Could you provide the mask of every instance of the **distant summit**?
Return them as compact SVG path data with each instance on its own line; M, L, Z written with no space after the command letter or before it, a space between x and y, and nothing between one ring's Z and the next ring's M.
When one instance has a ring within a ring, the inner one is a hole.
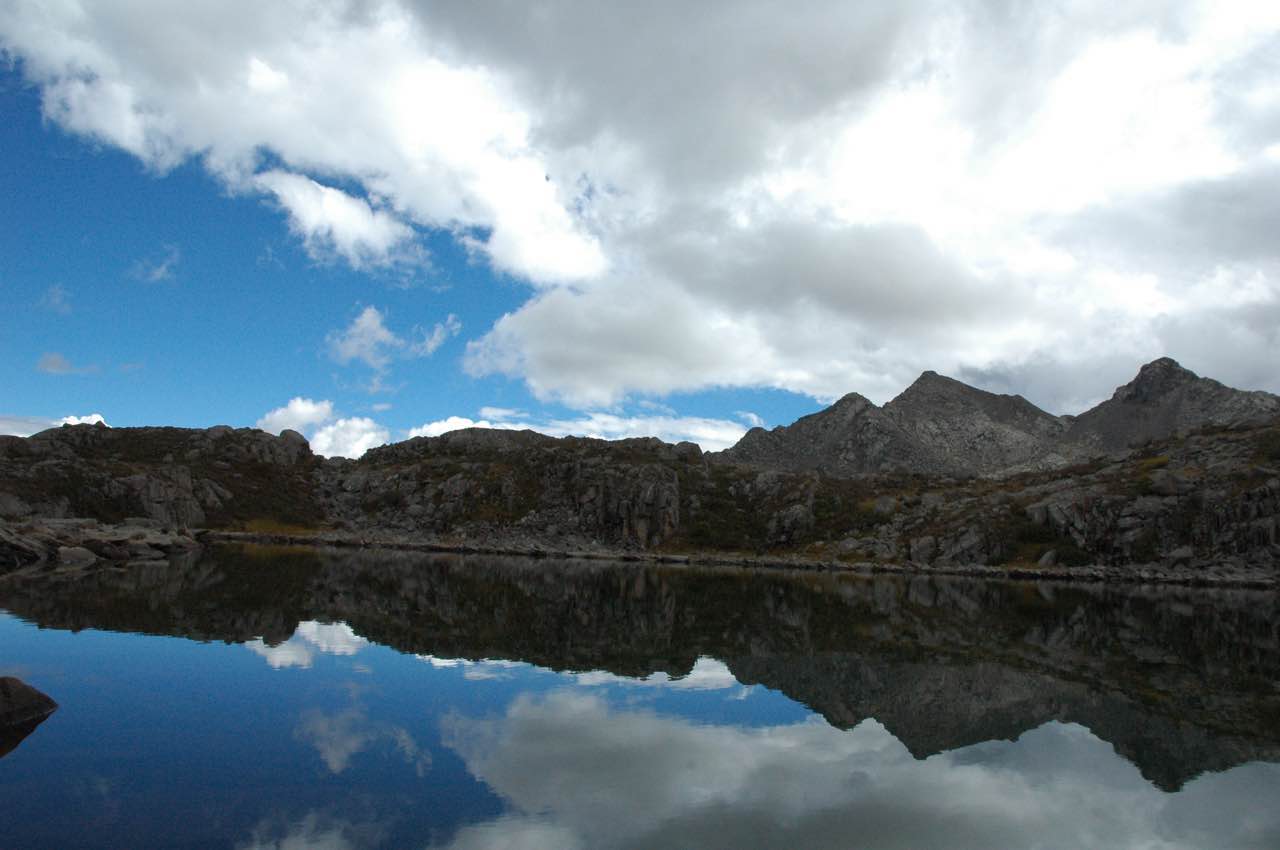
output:
M801 418L791 425L772 429L753 428L733 447L719 454L729 460L794 471L823 470L835 475L891 471L896 469L937 467L939 457L912 434L902 428L896 419L861 395L851 392L823 411Z
M1021 396L996 394L975 388L954 379L927 370L905 391L884 406L884 410L904 431L910 434L936 458L939 469L969 472L979 469L1001 469L1028 464L1050 452L1066 429L1065 421L1040 409Z
M1111 399L1074 418L1050 415L1020 396L991 393L928 370L898 396L880 408L858 394L849 394L827 409L771 430L752 429L738 444L717 455L720 459L791 471L820 470L836 476L894 471L972 475L992 475L1034 469L1053 469L1086 457L1117 452L1153 439L1161 439L1206 426L1257 424L1280 416L1280 397L1265 392L1237 390L1189 371L1165 356L1143 366L1133 380L1117 389Z
M1280 415L1280 397L1265 392L1236 390L1211 379L1200 377L1167 356L1146 364L1132 381L1118 388L1110 399L1077 417L1066 433L1066 442L1102 453L1111 453L1153 439L1159 439L1209 425L1233 426L1263 422Z

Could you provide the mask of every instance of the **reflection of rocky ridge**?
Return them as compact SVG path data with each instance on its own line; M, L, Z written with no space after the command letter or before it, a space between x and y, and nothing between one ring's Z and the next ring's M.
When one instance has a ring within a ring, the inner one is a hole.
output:
M0 605L43 626L81 628L90 626L240 642L262 634L271 642L286 640L299 620L343 620L364 637L405 652L448 657L521 660L557 669L603 669L633 677L659 670L682 676L701 654L724 659L739 679L781 690L843 727L876 717L919 756L993 738L1010 738L1052 719L1079 722L1110 742L1161 787L1172 788L1202 771L1258 759L1280 759L1280 621L1275 594L1243 591L1215 592L892 577L870 578L813 573L756 575L743 571L581 563L556 564L510 559L226 550L202 560L113 572L63 573L0 583Z

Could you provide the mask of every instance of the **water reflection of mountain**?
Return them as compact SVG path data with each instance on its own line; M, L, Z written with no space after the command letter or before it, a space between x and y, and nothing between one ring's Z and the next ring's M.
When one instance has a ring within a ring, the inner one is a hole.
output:
M1012 738L1051 719L1081 723L1106 740L1161 788L1174 789L1196 774L1254 760L1280 760L1280 620L1274 593L1005 583L951 579L790 574L449 556L227 549L194 561L0 583L0 605L42 626L138 631L208 640L283 642L302 620L345 621L361 636L404 652L447 657L520 660L560 670L604 669L620 675L687 674L700 654L723 659L739 680L780 690L844 728L874 716L919 757L985 740Z

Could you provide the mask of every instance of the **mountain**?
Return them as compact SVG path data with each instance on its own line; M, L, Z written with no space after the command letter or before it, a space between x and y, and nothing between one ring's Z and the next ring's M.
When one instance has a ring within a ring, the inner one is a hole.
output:
M1228 387L1214 380L1200 377L1166 356L1144 365L1132 381L1118 388L1111 398L1077 417L1064 434L1064 442L1099 454L1116 452L1147 441L1161 439L1207 426L1236 426L1262 423L1280 416L1280 396L1258 391L1242 391Z
M882 408L857 395L846 396L827 409L771 430L752 429L733 447L715 455L715 459L787 471L819 470L832 476L896 472L961 475L995 475L1061 467L1093 457L1117 453L1149 441L1178 436L1206 426L1236 426L1260 424L1280 417L1280 397L1265 392L1236 390L1213 380L1199 377L1168 357L1144 365L1133 381L1117 389L1111 399L1074 418L1050 415L1020 396L992 394L929 370Z
M711 458L690 442L672 446L652 438L611 441L472 428L373 449L358 461L316 458L302 436L288 431L277 437L252 429L111 428L88 425L64 426L26 438L0 437L0 573L42 564L151 559L195 546L199 529L329 540L338 543L444 547L469 550L593 552L648 550L708 557L777 556L829 562L995 569L1080 570L1072 576L1127 575L1144 564L1178 580L1274 583L1280 550L1280 429L1275 396L1232 390L1159 360L1108 401L1073 421L1043 413L1021 397L991 394L929 372L883 408L856 394L782 429L752 431L733 449ZM1172 435L1112 458L1105 449L1161 434ZM1206 424L1238 426L1176 435Z
M1019 395L1000 395L974 388L954 379L927 370L905 391L885 405L884 412L938 458L944 467L966 472L1004 469L1028 464L1050 453L1067 428L1066 420L1043 411Z
M772 429L753 428L732 448L719 453L719 457L735 462L796 471L818 470L831 475L848 475L871 472L885 472L903 469L940 469L943 465L942 457L908 430L904 429L895 418L859 394L850 393L824 411L801 418L791 425Z

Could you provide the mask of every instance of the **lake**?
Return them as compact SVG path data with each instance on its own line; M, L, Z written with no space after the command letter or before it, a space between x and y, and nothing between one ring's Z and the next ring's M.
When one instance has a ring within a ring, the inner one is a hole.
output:
M61 708L0 760L0 848L784 848L1280 848L1280 606L1275 593L712 569L636 564L226 546L186 560L89 572L55 572L0 582L0 675L16 675L56 699Z

